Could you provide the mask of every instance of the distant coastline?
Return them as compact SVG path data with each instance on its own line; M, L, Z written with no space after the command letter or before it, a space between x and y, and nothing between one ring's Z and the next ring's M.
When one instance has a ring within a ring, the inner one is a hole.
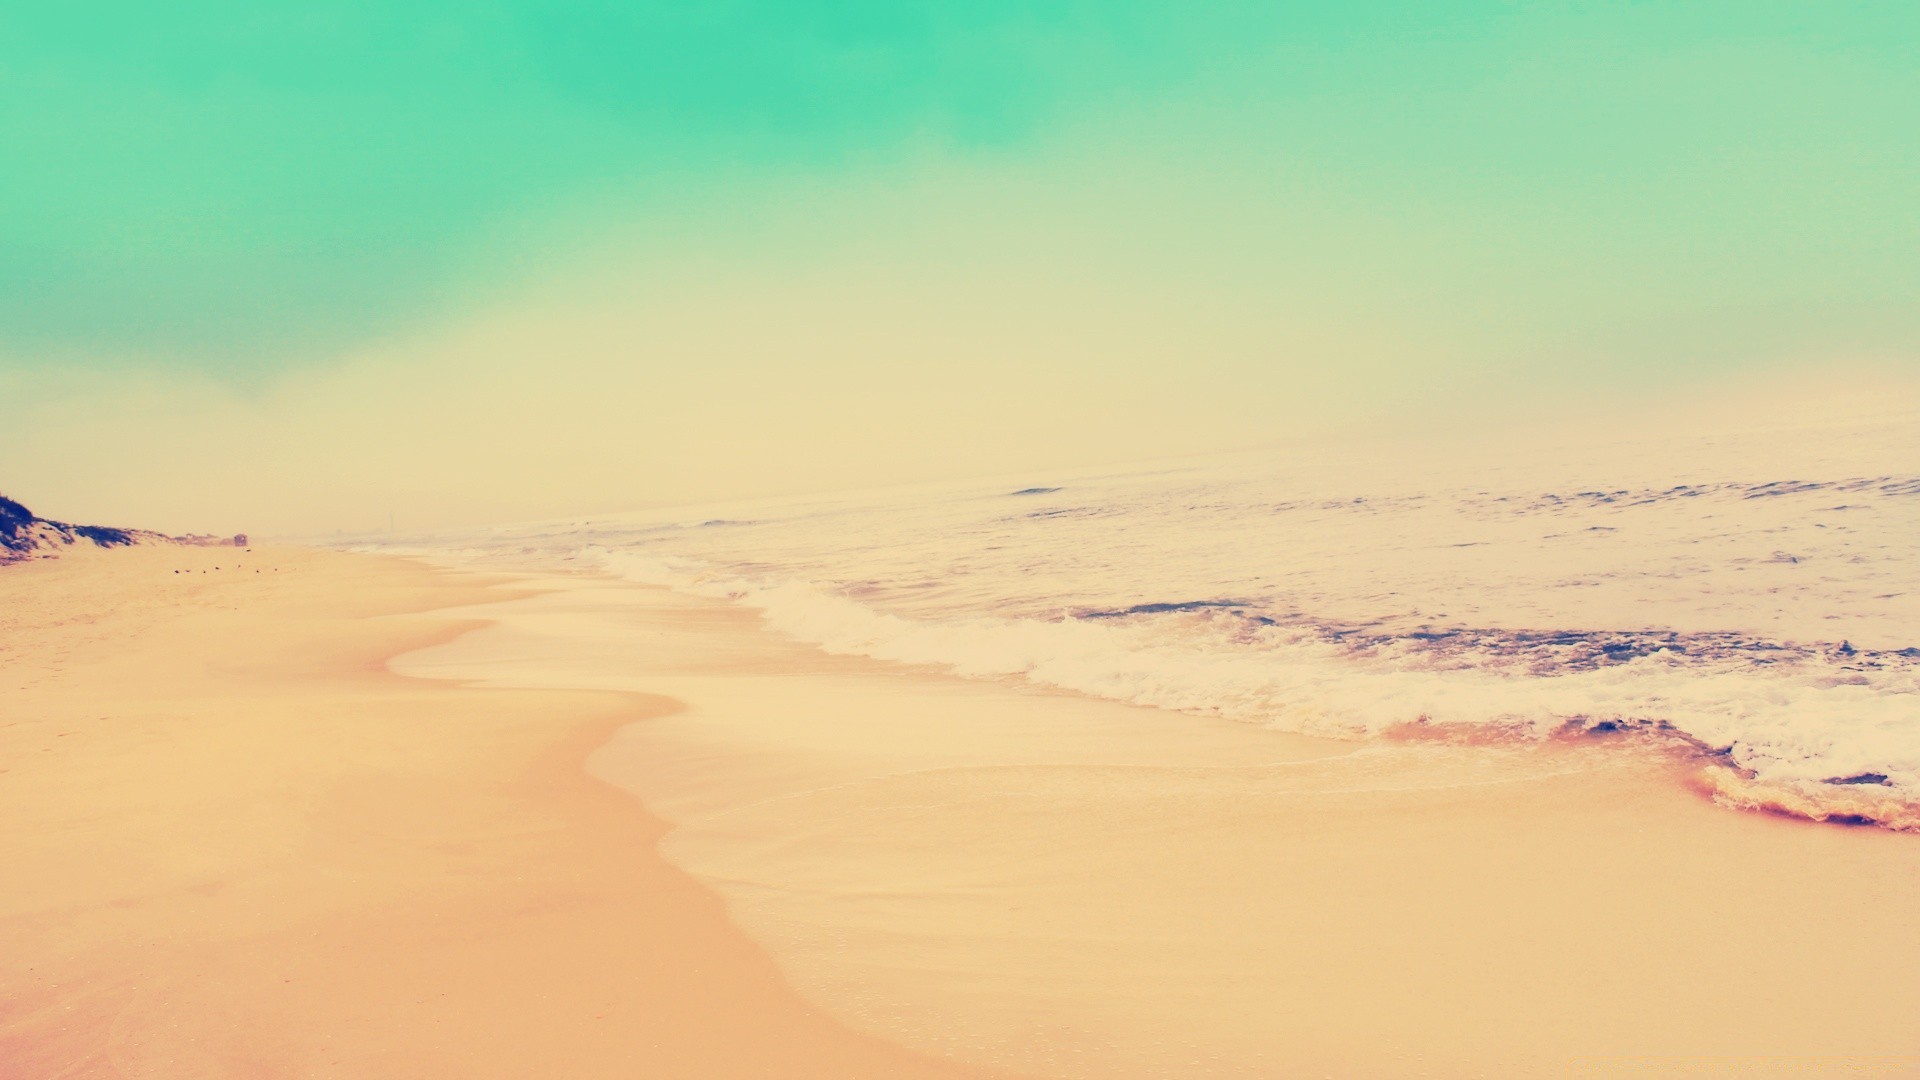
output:
M223 537L200 534L173 536L149 530L89 525L76 525L39 517L19 502L0 495L0 565L33 559L54 557L77 545L88 544L104 549L147 543L162 543L195 546L231 546L245 548L249 542L246 534Z

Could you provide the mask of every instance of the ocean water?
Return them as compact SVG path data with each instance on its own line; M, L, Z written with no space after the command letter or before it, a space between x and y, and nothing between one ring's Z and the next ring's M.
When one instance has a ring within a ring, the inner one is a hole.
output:
M831 650L1342 739L1438 739L1470 743L1551 739L1663 746L1698 760L1704 787L1727 806L1920 830L1920 420L1899 415L1862 421L1760 425L1708 435L1680 430L1613 440L1487 440L1470 448L1318 444L1149 464L836 495L683 508L383 540L374 546L492 564L590 569L751 605L773 630Z

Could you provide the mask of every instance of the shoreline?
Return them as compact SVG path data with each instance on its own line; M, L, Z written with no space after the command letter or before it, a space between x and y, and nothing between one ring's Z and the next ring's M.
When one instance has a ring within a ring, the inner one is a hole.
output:
M1645 1075L1898 1076L1919 1072L1920 953L1907 913L1920 903L1920 846L1912 835L1724 809L1678 779L1685 768L1662 754L1578 745L1354 744L821 652L770 632L743 607L592 576L564 574L540 598L483 610L499 621L455 643L402 658L401 670L513 686L644 687L690 703L687 712L622 729L590 765L671 823L665 854L725 897L733 918L770 951L800 990L858 1029L933 1053L1028 1074L1115 1080L1163 1076Z
M298 549L229 551L137 547L0 570L0 648L14 708L0 723L0 853L25 884L0 893L0 949L20 961L0 976L0 1070L38 1076L512 1076L1161 1077L1585 1075L1900 1076L1920 1071L1920 950L1906 914L1920 903L1920 849L1911 836L1726 810L1675 783L1656 760L1601 763L1590 747L1365 746L828 654L774 634L742 607L588 575L452 571L410 559Z
M0 649L11 684L0 734L0 835L11 884L0 896L0 1073L39 1076L627 1076L634 1075L953 1077L990 1075L905 1050L840 1025L786 986L773 962L729 921L717 897L658 856L664 824L639 802L589 776L581 763L619 729L677 707L665 697L585 691L499 691L410 678L387 670L392 657L455 642L486 624L447 612L528 592L466 580L414 561L302 549L219 550L154 546L73 555L0 570Z

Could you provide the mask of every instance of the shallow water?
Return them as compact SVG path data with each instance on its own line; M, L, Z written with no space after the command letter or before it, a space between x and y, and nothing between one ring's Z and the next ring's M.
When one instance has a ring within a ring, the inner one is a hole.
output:
M1715 795L1728 804L1906 828L1920 825L1920 423L1911 418L1600 444L1509 445L1427 456L1404 447L1326 445L1135 467L807 499L774 500L407 538L385 546L532 566L586 565L760 608L772 628L822 648L1352 740L1414 736L1483 742L1626 730L1704 756Z
M627 726L588 762L593 774L633 793L673 825L661 851L724 898L729 916L770 951L794 986L850 1025L916 1048L1034 1076L1105 1078L1320 1076L1912 1075L1920 942L1909 930L1920 882L1920 844L1886 830L1834 828L1716 811L1674 781L1685 772L1624 733L1587 741L1470 745L1321 739L1014 684L954 678L821 651L764 630L757 613L729 603L585 575L554 575L537 596L472 610L491 625L393 663L399 672L497 685L628 690L674 698L683 708Z

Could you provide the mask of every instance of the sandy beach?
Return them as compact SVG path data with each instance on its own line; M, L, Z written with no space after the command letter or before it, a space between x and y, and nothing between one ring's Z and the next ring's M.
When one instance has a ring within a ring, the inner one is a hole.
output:
M478 690L390 675L388 658L464 633L475 623L418 613L510 594L399 560L295 550L158 547L75 551L64 558L0 568L0 866L0 1076L38 1080L66 1077L936 1077L978 1075L853 1032L797 996L764 953L728 921L717 898L657 855L663 825L635 800L584 774L580 762L619 726L675 707L664 699L631 694Z
M1920 844L1912 834L1813 823L1715 807L1692 782L1697 766L1619 745L1469 746L1349 743L824 653L765 631L752 610L659 589L579 576L534 599L479 609L494 625L399 661L400 670L516 686L645 687L688 703L686 710L623 729L590 765L672 823L663 850L726 898L731 915L778 958L792 983L860 1030L946 1056L1032 1075L1084 1077L1920 1076L1920 939L1910 929L1920 902Z
M1751 3L607 2L12 4L1 10L0 320L0 1080L1686 1080L1920 1080L1920 123L1920 3Z
M1179 1077L1906 1076L1920 1074L1919 845L1912 836L1733 812L1709 804L1666 759L1564 747L1363 746L825 654L767 632L748 609L585 575L508 579L441 571L396 558L305 551L153 548L79 554L0 570L0 652L8 679L0 742L0 832L8 885L0 894L0 1076Z

